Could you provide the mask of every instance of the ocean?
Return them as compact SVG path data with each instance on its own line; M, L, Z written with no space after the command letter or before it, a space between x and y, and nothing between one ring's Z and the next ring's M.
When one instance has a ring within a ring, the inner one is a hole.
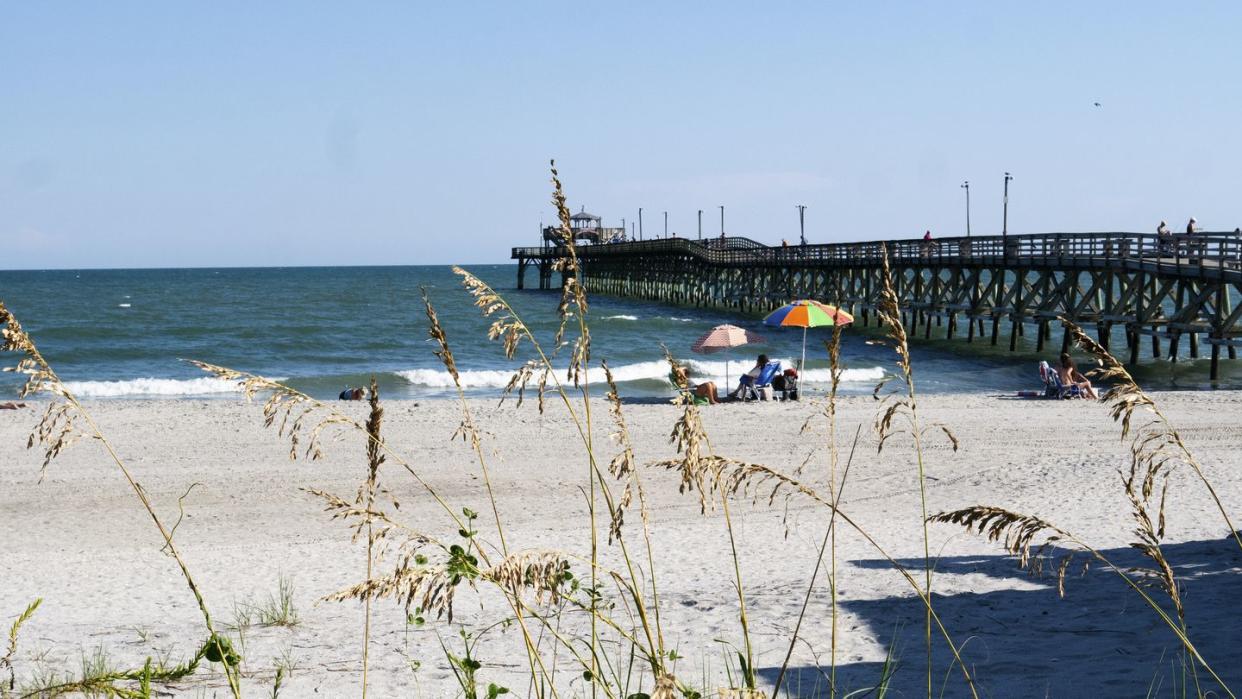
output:
M83 398L174 398L225 396L235 391L231 384L205 375L182 359L195 359L276 378L319 398L333 398L345 388L365 385L374 374L387 398L440 398L453 395L450 377L434 355L419 290L426 287L439 314L469 394L495 398L528 353L506 360L499 343L486 340L488 324L448 266L0 271L0 295L71 390ZM760 350L792 366L801 354L801 330L764 327L760 317L600 296L592 298L588 316L593 340L593 365L606 358L625 397L649 398L672 397L661 345L688 361L694 378L734 383ZM1019 353L961 340L918 341L913 345L917 386L924 392L990 392L1005 394L1039 388L1030 331ZM892 349L867 342L879 338L874 329L847 328L843 343L844 393L868 393L895 365ZM555 292L515 289L515 265L479 265L469 269L504 293L541 340L550 344L557 325ZM708 356L691 354L689 347L697 337L719 323L733 323L762 334L767 344ZM1149 362L1138 375L1154 388L1207 388L1205 361ZM804 383L811 394L825 389L829 371L823 344L830 330L810 330ZM1227 361L1223 387L1242 387L1242 372ZM0 398L12 397L19 383L11 373L0 376ZM1059 347L1059 334L1044 358L1051 360Z

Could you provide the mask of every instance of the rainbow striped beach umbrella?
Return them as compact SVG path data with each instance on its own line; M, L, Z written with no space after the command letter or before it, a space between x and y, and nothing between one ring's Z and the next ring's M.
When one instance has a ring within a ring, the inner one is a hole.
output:
M806 332L808 328L851 324L854 320L853 316L841 309L812 300L795 300L770 313L764 320L765 325L783 327L803 327L802 363L798 366L800 373L805 364Z

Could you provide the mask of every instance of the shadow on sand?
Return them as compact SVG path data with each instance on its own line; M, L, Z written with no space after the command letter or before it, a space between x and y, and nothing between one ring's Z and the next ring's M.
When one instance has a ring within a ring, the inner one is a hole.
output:
M1065 599L1058 597L1054 577L1033 580L1046 588L932 596L934 605L972 671L981 697L1146 697L1195 696L1194 678L1181 669L1181 643L1152 609L1113 572L1097 562L1082 573L1079 556L1067 578ZM1242 553L1232 538L1165 545L1164 550L1181 583L1190 639L1233 692L1242 691ZM897 661L888 696L927 696L923 606L914 597L842 602L843 609L864 619L883 644L894 646ZM1029 578L1010 556L942 557L935 568L945 586L954 584L946 575L982 575L999 579ZM970 696L959 668L950 665L951 656L942 637L936 637L933 652L933 695L948 697ZM837 664L838 698L859 689L858 697L870 696L883 671L883 662L846 662ZM824 667L789 667L780 695L798 697L830 697L826 659ZM1105 550L1104 555L1122 568L1144 566L1147 560L1131 548ZM1204 670L1198 670L1199 686L1207 696L1229 696ZM757 670L769 689L779 673L779 666ZM920 580L922 559L900 561ZM852 561L864 568L889 568L884 560ZM1160 602L1168 597L1155 588L1148 593Z

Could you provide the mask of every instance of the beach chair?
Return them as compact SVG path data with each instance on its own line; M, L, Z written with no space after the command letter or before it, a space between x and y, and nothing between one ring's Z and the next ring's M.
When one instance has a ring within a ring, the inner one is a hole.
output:
M710 401L705 397L696 395L692 387L681 387L678 383L677 377L675 372L670 372L668 379L678 396L673 403L680 404L709 405Z
M799 380L797 370L790 368L776 375L773 380L773 388L781 393L781 400L799 400L799 388L798 384Z
M781 372L781 363L777 361L769 361L755 380L742 386L739 398L744 401L764 399L769 400L774 397L772 386L772 382L775 376Z
M1055 399L1066 399L1082 396L1078 385L1071 385L1067 386L1062 383L1059 373L1045 361L1041 361L1039 367L1040 376L1045 385L1045 397Z

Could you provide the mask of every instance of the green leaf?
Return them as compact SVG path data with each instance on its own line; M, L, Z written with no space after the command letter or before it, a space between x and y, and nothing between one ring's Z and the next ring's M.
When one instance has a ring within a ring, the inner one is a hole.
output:
M213 634L206 643L203 650L203 655L208 661L221 663L231 667L237 666L240 662L241 658L233 648L229 639L218 634Z

